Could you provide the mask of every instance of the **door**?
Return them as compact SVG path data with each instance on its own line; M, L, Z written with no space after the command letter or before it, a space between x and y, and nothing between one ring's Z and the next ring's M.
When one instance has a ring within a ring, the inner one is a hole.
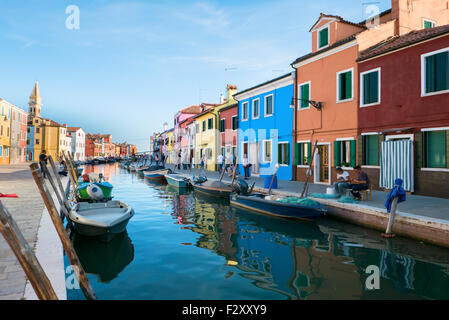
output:
M259 172L259 143L251 143L249 149L249 163L252 164L251 169L251 173L254 174L258 174Z
M317 153L315 159L315 183L324 183L328 184L330 182L329 177L329 146L327 145L319 145L317 149Z

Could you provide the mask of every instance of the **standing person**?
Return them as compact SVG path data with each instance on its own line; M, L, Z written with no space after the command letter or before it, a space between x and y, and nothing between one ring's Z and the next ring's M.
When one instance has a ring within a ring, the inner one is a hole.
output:
M341 196L343 193L345 189L349 189L351 185L350 182L350 176L348 172L343 170L340 166L336 169L337 175L337 182L334 183L334 187L336 194L336 195Z
M180 150L178 153L178 169L181 170L182 159L182 155Z
M159 153L156 153L155 157L156 165L159 166Z
M244 174L245 175L244 179L247 180L250 176L249 169L250 171L249 161L247 155L248 154L244 154L243 160Z
M162 153L161 158L162 165L165 169L165 164L166 158L164 153Z
M357 175L357 179L351 179L351 184L350 186L352 195L353 195L356 200L360 200L361 196L360 191L369 189L368 188L370 183L368 175L363 171L359 165L357 165L354 169Z
M46 154L46 150L42 150L41 154L39 156L39 162L41 170L41 171L43 178L46 178L46 175L43 169L43 166L48 164L47 163L48 158Z
M222 154L220 153L217 158L217 165L218 163L219 170L218 170L220 174L221 174L223 170L223 166L224 158Z
M225 165L225 171L228 171L228 168L233 166L234 164L234 159L233 155L229 152L226 154Z

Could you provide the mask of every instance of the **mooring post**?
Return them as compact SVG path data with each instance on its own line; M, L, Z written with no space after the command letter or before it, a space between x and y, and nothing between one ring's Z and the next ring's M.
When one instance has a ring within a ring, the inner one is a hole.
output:
M63 157L67 164L68 174L69 172L69 177L72 183L72 186L75 193L78 187L78 183L76 179L77 178L73 176L73 173L70 167L69 166L68 161L64 153L63 152Z
M238 156L236 156L236 159L234 167L232 180L231 185L232 186L233 186L236 174L236 170L238 165Z
M393 226L396 212L397 207L399 198L397 197L395 197L392 202L391 206L391 210L387 227L386 232L382 234L383 237L390 238L394 238L396 234L392 233L392 231Z
M90 300L96 300L97 298L92 288L85 272L82 266L70 240L60 219L54 202L40 172L39 167L36 163L32 163L30 168L37 186L57 232L71 265L75 267L75 273L82 290L86 298Z
M308 170L306 176L306 180L301 194L300 198L304 198L305 193L307 188L310 175L311 169L312 171L312 166L314 159L316 151L316 150L318 147L318 140L316 140L313 151L311 157Z
M59 300L48 278L28 243L11 215L0 200L0 231L11 249L14 253L22 267L39 300Z
M71 159L70 152L66 152L68 153L66 155L64 151L63 155L64 154L66 158L69 165L70 165L70 169L75 180L78 187L78 176L74 167L74 165Z
M270 195L271 194L272 186L274 182L274 180L276 176L278 170L280 166L278 165L280 164L276 164L275 171L271 180L271 181L268 194Z
M48 156L48 159L53 172L58 184L59 188L60 188L60 192L64 195L65 195L65 191L60 178L57 169L53 160L52 156Z

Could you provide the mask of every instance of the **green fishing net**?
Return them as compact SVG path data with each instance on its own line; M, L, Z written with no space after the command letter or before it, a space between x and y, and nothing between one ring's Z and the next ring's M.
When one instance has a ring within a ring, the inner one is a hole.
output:
M278 202L285 203L295 204L303 206L315 207L320 205L318 202L308 198L300 199L302 198L292 197L288 197L290 198L280 199L279 198Z
M342 196L338 202L341 203L359 203L359 201L355 200L353 197L349 196L343 196L343 198Z
M314 193L310 195L312 197L322 199L337 199L341 196L331 194L315 193Z

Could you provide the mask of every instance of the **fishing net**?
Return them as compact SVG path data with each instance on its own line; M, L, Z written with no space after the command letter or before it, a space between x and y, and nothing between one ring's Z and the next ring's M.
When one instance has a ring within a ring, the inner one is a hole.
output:
M340 196L333 194L314 193L310 195L312 197L322 199L338 199Z
M303 206L314 207L320 206L319 202L313 200L308 198L300 199L302 198L292 197L288 197L290 198L279 199L277 202L294 204Z
M343 198L342 196L338 202L341 203L359 203L359 201L355 200L353 197L349 196L343 196Z

